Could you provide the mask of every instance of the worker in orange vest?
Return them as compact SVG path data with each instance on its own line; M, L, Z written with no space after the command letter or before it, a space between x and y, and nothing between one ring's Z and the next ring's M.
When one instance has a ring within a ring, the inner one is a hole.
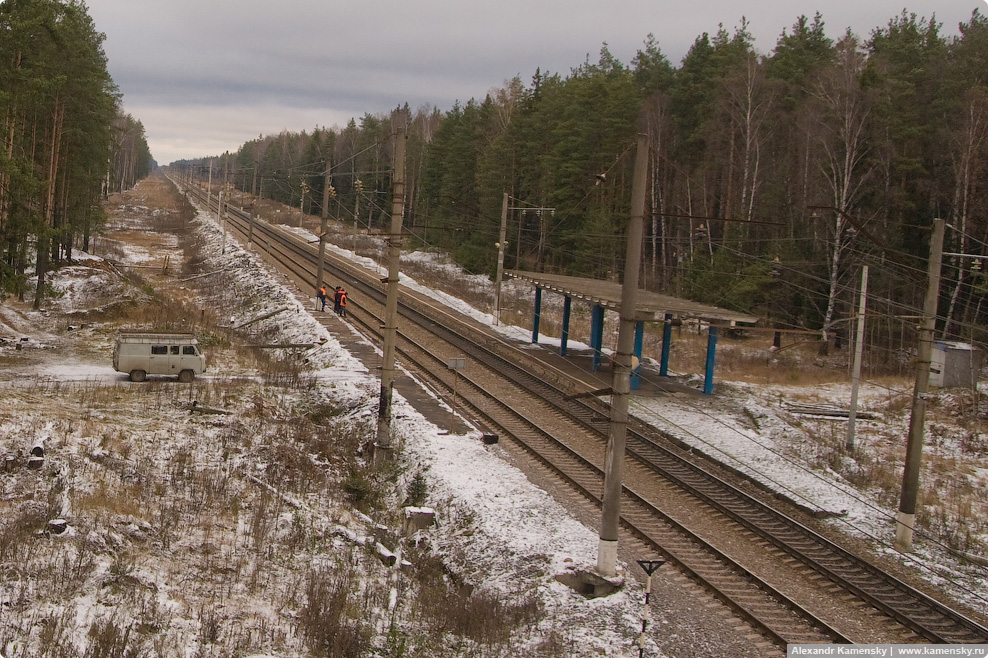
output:
M341 287L338 294L339 296L339 315L342 317L346 317L347 294L346 290Z

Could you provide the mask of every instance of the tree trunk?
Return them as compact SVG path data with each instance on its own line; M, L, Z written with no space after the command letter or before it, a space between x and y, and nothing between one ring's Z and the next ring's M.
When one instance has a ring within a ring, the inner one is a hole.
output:
M970 246L970 239L968 233L971 191L974 185L974 163L988 135L988 113L983 95L972 91L967 98L965 118L960 127L958 143L953 151L957 155L954 163L955 181L952 224L959 228L960 240L959 253L968 253ZM968 261L953 256L950 264L957 269L957 275L954 280L944 326L941 333L941 340L956 333L957 322L954 316L968 267Z
M57 172L60 160L61 133L65 112L65 106L56 99L50 135L50 142L47 172L47 186L42 203L43 221L38 230L37 243L37 257L36 266L37 282L35 298L32 306L33 310L40 310L45 291L45 280L48 269L48 249L49 233L53 226L54 220L54 204Z

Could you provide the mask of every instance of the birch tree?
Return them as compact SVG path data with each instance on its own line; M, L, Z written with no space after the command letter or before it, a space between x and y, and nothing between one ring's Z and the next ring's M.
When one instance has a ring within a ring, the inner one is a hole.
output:
M774 107L775 92L766 81L760 57L751 51L724 82L727 111L735 134L740 142L740 153L741 185L736 217L743 222L753 220L755 200L759 184L759 168L762 148L767 138L768 127Z
M972 202L978 191L977 187L984 172L985 145L988 140L988 88L977 86L967 90L951 142L952 169L955 181L950 224L957 229L960 253L969 253L971 246L970 238ZM946 315L947 320L942 330L941 338L947 338L956 328L954 317L960 295L970 264L968 260L953 257L951 261L958 273L953 280L949 303Z
M823 111L818 144L824 155L821 168L829 193L833 216L827 247L829 255L827 296L821 331L824 351L834 322L841 275L844 265L845 252L853 241L855 233L849 219L856 211L870 173L865 160L868 153L867 128L869 109L866 97L861 87L860 76L865 61L856 38L849 31L836 45L836 58L834 64L824 73L813 94Z

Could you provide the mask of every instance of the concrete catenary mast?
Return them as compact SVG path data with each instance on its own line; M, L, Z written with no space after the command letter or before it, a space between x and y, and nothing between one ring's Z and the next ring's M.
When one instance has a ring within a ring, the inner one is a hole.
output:
M373 460L375 464L381 464L391 459L393 450L391 443L392 402L395 371L395 346L397 331L398 284L400 271L399 267L405 195L404 175L405 171L405 148L406 134L404 126L398 126L395 138L394 158L393 199L390 235L388 239L389 249L389 262L388 277L384 280L387 292L385 314L379 414Z
M623 464L627 431L630 384L636 322L637 295L641 258L648 161L648 144L645 135L638 136L633 183L630 219L627 236L627 247L621 299L618 342L614 362L611 405L610 434L606 455L601 527L599 538L597 569L602 576L613 577L616 573Z

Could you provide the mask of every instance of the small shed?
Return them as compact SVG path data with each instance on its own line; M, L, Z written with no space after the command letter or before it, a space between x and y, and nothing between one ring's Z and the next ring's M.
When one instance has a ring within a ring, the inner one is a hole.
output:
M950 341L936 341L933 346L931 357L929 385L943 388L958 387L972 388L976 387L982 362L982 350L970 344Z

